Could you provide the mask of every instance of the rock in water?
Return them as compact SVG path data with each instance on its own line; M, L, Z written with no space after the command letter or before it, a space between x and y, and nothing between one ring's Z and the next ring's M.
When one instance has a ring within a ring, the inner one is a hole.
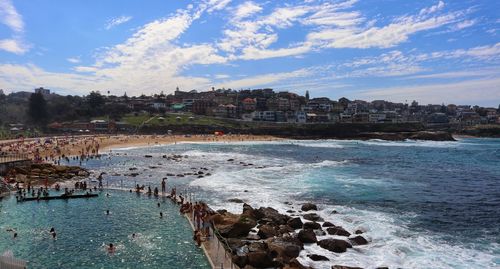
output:
M355 245L364 245L368 244L368 241L363 237L359 235L352 238L349 238L350 241Z
M336 265L332 266L332 269L362 269L364 268L359 267L343 266L339 265Z
M303 204L301 208L302 212L303 211L318 210L316 205L311 203L305 203L307 204Z
M303 224L300 218L298 217L290 219L287 223L290 227L294 229L298 229L302 228Z
M309 258L314 261L328 261L330 260L326 257L321 255L313 254L312 255L308 255Z
M227 202L239 203L243 203L243 200L242 200L238 198L232 198L227 200L229 201Z
M216 225L219 230L220 234L224 237L229 238L233 238L247 236L251 229L256 225L256 221L250 218L243 216L235 220L225 220L225 224Z
M323 227L335 227L335 225L333 223L329 222L324 222L322 226Z
M342 253L347 251L347 248L352 248L352 245L346 241L337 239L325 239L317 242L317 244L321 247L330 251L338 253Z
M303 224L303 228L306 229L321 229L321 225L319 223L315 222L307 222Z
M259 227L259 230L257 234L261 237L260 238L264 239L276 236L278 234L276 230L273 226L269 225L266 224Z
M331 227L327 228L327 230L328 234L332 235L345 236L350 236L351 234L343 228L339 226L335 227Z
M295 238L290 237L286 238L282 237L278 237L266 241L268 248L271 253L275 254L275 258L284 262L287 263L292 259L298 257L300 252L303 248L303 245L301 241Z
M312 221L323 221L323 220L318 214L314 213L307 213L309 214L304 214L303 217L304 219Z
M299 231L298 235L298 239L303 243L315 243L317 242L317 238L316 235L312 229L307 229Z

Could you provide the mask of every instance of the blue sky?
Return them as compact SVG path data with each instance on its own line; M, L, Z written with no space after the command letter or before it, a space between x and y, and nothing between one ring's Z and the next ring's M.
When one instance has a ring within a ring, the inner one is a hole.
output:
M184 1L175 0L121 1L81 0L0 0L0 88L6 92L28 90L42 86L62 94L87 94L90 90L132 95L173 92L177 86L183 90L207 90L213 87L239 89L270 87L304 94L307 89L313 97L325 96L335 99L342 97L367 100L383 99L400 102L475 104L497 107L500 100L500 0L413 1L401 0L338 0L256 1L212 0Z

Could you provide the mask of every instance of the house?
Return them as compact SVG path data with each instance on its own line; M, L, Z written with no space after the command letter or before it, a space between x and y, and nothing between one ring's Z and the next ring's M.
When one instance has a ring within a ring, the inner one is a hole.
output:
M297 111L296 114L296 122L299 123L306 123L307 121L307 116L306 112L302 111Z
M371 113L370 112L368 121L371 123L375 123L384 122L386 118L386 114L384 113Z
M225 105L220 104L222 105L220 105L213 109L214 116L218 117L227 118L236 118L237 113L236 108L237 107L231 104Z
M216 107L216 103L214 101L206 99L202 99L200 100L195 100L192 105L191 110L194 114L202 115L206 115L211 114L210 111L213 110L214 107Z
M481 123L481 118L479 114L475 112L460 112L459 115L459 120L461 124L468 126L476 125Z
M256 121L274 121L276 120L276 116L275 111L257 111L253 112L253 120Z
M257 100L254 98L246 98L242 101L243 109L244 111L251 112L256 110L257 106Z
M359 112L355 114L354 114L352 118L352 122L361 123L368 123L369 121L369 113L363 112Z
M167 106L166 103L158 101L156 101L152 103L151 106L152 107L157 110L164 109L166 109Z
M45 96L50 95L50 90L48 89L46 89L42 87L38 88L37 88L33 91L35 91L35 93L44 95Z

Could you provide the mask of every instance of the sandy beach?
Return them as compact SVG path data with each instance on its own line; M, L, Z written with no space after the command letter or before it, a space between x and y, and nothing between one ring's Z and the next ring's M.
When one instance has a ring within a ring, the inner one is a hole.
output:
M94 136L73 136L47 137L25 140L18 140L0 141L0 153L5 154L23 154L32 159L38 159L44 161L55 161L62 157L79 156L88 157L107 152L117 147L125 147L146 146L164 144L173 144L181 142L224 142L247 141L266 141L279 140L280 138L269 136L243 135L223 135L219 136L213 135L96 135Z

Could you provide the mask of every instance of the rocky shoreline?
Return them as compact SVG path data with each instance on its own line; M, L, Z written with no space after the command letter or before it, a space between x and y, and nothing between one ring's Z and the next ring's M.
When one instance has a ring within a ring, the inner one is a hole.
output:
M234 214L224 210L219 210L214 213L212 219L221 241L226 242L228 246L226 250L231 256L233 262L241 268L247 269L258 268L294 268L301 269L316 268L303 265L297 258L306 244L316 244L326 250L336 253L343 253L350 249L370 243L363 235L363 231L359 230L350 232L343 228L325 220L315 213L318 209L317 205L310 203L303 204L300 210L296 211L289 210L290 215L282 214L272 207L266 207L254 208L245 203L241 214ZM313 262L331 262L331 269L354 269L359 267L352 267L336 264L324 255L312 254L307 257ZM328 238L319 240L318 236L328 236ZM236 199L231 199L235 202L241 202Z
M85 169L78 166L73 166L55 165L47 163L31 163L27 165L17 166L8 171L7 176L11 181L22 183L29 183L32 185L42 185L46 184L51 185L57 182L87 178L91 173Z

